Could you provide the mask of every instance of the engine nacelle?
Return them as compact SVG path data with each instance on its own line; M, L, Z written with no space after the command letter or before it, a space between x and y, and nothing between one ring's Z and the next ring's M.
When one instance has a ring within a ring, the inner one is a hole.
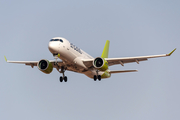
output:
M38 69L43 72L47 74L50 74L52 72L53 68L53 67L52 63L47 60L43 59L39 61L37 65Z
M95 58L93 62L93 66L99 70L104 71L106 71L108 68L108 63L104 58L98 57L96 58Z

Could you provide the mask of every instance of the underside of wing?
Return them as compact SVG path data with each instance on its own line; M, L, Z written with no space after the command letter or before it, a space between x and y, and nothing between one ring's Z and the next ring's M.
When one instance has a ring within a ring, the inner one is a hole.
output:
M154 58L163 57L170 56L176 49L173 50L173 51L168 54L154 55L144 56L130 57L115 58L104 58L108 63L109 67L110 66L118 64L121 64L123 67L125 63L130 63L135 62L139 64L139 62L149 60L147 59ZM93 60L95 59L84 59L83 62L86 66L90 68L91 67L93 67Z
M93 66L93 60L95 59L84 59L82 60L85 66L89 68Z
M139 62L148 60L150 58L165 57L169 55L167 54L163 54L161 55L157 55L143 56L133 57L129 57L115 58L104 58L108 63L109 66L120 64L123 66L124 66L124 64L128 63L132 63L135 62L139 64ZM86 59L82 61L84 62L83 63L88 67L92 67L93 65L93 59Z
M11 63L23 64L28 65L32 65L30 66L34 65L32 66L37 66L37 63L40 61L11 61L7 60L6 62Z
M107 61L109 66L120 64L123 66L125 66L123 65L127 63L131 63L135 62L139 64L140 61L144 61L149 60L147 58L143 58L133 57L135 58L131 57L133 58L106 58Z
M23 64L28 65L32 67L37 66L37 65L39 61L11 61L7 60L6 56L5 58L6 62L11 63ZM50 60L49 61L51 64L52 62L53 67L56 67L56 64L58 64L58 66L63 66L64 65L62 61Z
M163 57L170 56L176 49L173 50L173 51L168 54L155 55L145 56L131 57L116 58L105 58L105 59L108 63L109 67L110 66L118 64L121 64L123 67L125 63L130 63L135 62L139 64L140 61L145 61L149 59L150 58L154 58Z

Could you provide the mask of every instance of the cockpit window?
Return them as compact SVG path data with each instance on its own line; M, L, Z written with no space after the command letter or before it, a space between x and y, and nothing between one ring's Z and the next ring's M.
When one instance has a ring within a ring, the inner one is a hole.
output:
M62 38L61 40L60 38L60 42L63 42Z
M63 43L63 40L61 39L52 39L49 41L59 41Z

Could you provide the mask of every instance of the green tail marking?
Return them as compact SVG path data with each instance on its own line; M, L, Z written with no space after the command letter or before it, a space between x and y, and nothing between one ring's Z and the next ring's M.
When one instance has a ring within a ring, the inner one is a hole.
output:
M105 45L104 48L103 52L101 56L103 58L108 58L109 48L110 41L108 40L107 40Z

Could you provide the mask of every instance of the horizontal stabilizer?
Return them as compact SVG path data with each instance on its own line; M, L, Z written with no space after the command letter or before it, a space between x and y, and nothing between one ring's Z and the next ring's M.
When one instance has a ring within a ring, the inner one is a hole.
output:
M118 71L111 71L108 73L118 73L131 72L137 72L139 70L120 70Z

